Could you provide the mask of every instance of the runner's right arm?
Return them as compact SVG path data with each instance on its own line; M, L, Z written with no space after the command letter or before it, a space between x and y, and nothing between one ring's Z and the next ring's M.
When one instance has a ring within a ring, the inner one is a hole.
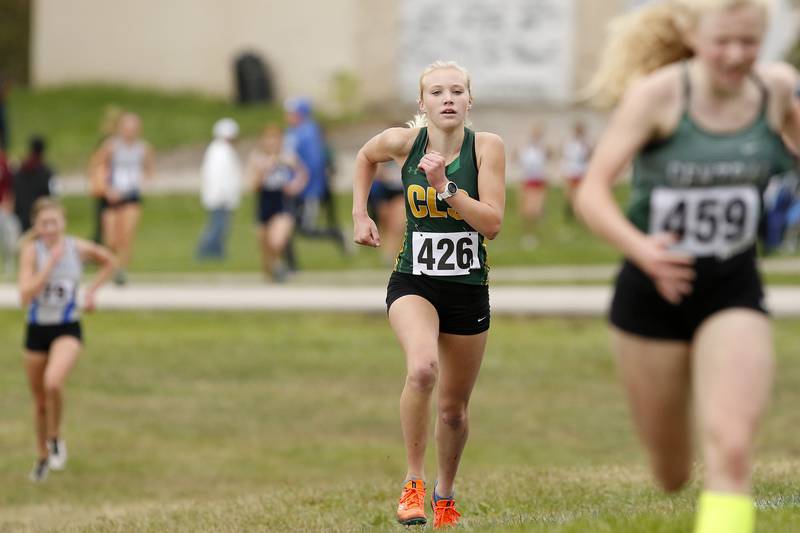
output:
M667 247L675 240L674 236L664 234L651 236L643 233L626 218L612 195L613 184L635 155L658 130L658 125L652 113L652 102L663 100L663 80L646 79L632 86L625 95L596 147L585 178L578 191L576 202L576 210L590 229L620 251L653 279L661 295L670 302L677 303L692 290L691 281L694 276L691 257L670 252Z
M380 239L377 227L367 213L367 203L369 192L379 164L393 160L403 159L409 152L418 130L406 128L389 128L371 139L360 149L356 158L356 166L353 184L353 201L354 241L358 244L375 247L380 246Z

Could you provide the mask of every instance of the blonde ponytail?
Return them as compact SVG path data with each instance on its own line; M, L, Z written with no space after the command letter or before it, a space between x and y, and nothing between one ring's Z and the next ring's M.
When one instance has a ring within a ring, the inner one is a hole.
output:
M415 114L413 118L407 122L405 124L409 129L427 127L428 123L426 113L419 113Z
M611 107L617 103L631 82L647 75L669 64L692 57L694 53L687 43L687 36L695 27L700 16L710 10L752 5L768 10L768 0L664 0L637 9L614 19L609 26L607 41L596 72L588 86L582 91L581 99L591 101L600 107Z

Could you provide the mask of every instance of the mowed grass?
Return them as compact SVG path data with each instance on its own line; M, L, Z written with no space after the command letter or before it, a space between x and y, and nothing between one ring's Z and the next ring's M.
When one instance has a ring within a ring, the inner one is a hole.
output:
M0 434L0 531L28 532L315 531L399 531L392 518L405 466L396 405L404 378L402 357L384 316L349 314L186 313L104 312L85 319L87 348L69 383L65 432L71 456L68 469L35 486L25 478L34 456L29 401L18 350L21 328L20 312L0 312L0 332L8 347L2 354ZM456 488L465 531L600 532L683 532L690 531L698 482L676 496L664 496L653 488L642 453L632 433L609 351L605 324L599 320L495 318L485 361L472 401L470 438ZM800 357L800 321L775 322L780 367L775 398L760 437L756 481L760 532L786 533L800 530L798 469L800 465ZM429 449L428 480L435 478L433 454Z
M164 273L237 273L260 271L253 197L247 196L233 218L228 246L228 257L221 261L197 261L194 257L197 241L206 221L206 215L196 195L176 195L146 197L140 229L134 248L133 277ZM566 216L565 200L561 189L553 187L549 192L544 216L537 232L539 243L533 250L521 247L522 222L519 216L517 193L513 188L508 190L505 219L502 231L496 239L487 243L490 267L522 267L572 264L576 265L617 264L621 255L587 230L585 226ZM350 254L344 254L332 240L314 240L300 236L295 240L301 269L306 272L321 271L339 271L351 269L390 269L383 261L379 250L352 245ZM88 198L69 196L63 199L68 209L69 232L81 236L92 235L94 208L93 201ZM352 238L351 195L343 193L336 196L338 220L348 240ZM767 276L767 280L779 283L800 283L800 272ZM624 205L629 189L622 185L617 191L618 198ZM587 280L575 279L571 283L585 283Z
M222 261L196 261L194 255L198 239L206 221L206 215L196 195L151 196L145 199L141 224L134 250L132 273L198 272L255 272L260 270L253 197L248 195L234 216L228 246L228 257ZM497 239L488 243L490 266L533 266L537 265L615 263L620 254L592 235L579 222L567 220L564 214L564 199L560 189L554 188L549 195L546 213L539 232L540 245L531 251L520 248L522 229L514 190L510 189L504 226ZM351 255L343 254L334 241L309 239L301 236L296 239L298 256L302 270L387 269L378 250L352 245ZM90 236L94 205L89 198L71 196L63 198L68 210L69 232L80 236ZM352 200L349 194L338 194L336 200L338 219L348 241L352 241ZM621 189L620 195L626 194L626 189Z

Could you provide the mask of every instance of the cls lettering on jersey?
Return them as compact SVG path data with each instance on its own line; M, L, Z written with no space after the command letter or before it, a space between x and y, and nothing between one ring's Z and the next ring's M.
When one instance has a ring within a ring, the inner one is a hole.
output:
M428 216L432 218L451 218L457 220L463 220L463 217L455 210L451 206L444 211L440 210L437 205L437 194L435 188L430 186L426 188L412 183L407 189L407 200L410 207L411 211L415 218L424 218Z

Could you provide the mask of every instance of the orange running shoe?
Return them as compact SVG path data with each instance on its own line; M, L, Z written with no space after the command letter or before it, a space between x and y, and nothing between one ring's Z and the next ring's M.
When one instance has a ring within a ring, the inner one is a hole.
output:
M411 479L406 482L404 486L397 510L397 519L399 523L406 526L415 525L424 525L427 521L424 508L425 494L425 490L424 481L420 479Z
M455 508L455 502L453 498L437 498L434 490L434 494L432 498L432 504L434 515L434 529L452 527L457 526L461 515Z

